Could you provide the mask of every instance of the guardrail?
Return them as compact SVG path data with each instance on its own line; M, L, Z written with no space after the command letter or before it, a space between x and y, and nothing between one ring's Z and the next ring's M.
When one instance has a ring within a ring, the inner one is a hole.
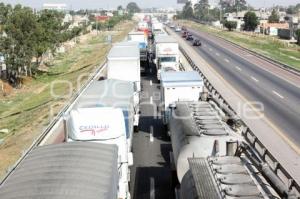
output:
M256 52L250 49L244 47L231 41L227 39L217 35L212 35L214 36L225 41L238 48L245 51L270 63L274 65L290 72L296 75L300 76L300 70L297 69L291 66L281 62L273 59L267 56ZM197 23L203 24L203 23L198 20L194 19L191 20ZM206 25L208 25L209 24L204 24Z
M248 144L254 149L259 158L269 165L271 169L276 175L285 185L287 190L292 193L292 192L296 194L299 199L300 197L300 187L294 179L268 150L262 143L249 128L243 121L240 121L242 131L242 135L245 139ZM214 99L218 101L219 104L226 108L230 112L235 114L238 119L237 115L228 103L224 99L222 96L214 87L204 75L182 47L179 47L181 52L185 57L193 69L198 72L203 79L205 86L208 90L210 94Z
M63 116L65 113L76 100L78 97L87 87L101 72L105 67L106 65L106 61L105 61L100 64L100 66L87 81L76 93L74 93L70 100L67 101L65 106L64 107L56 116L46 128L42 133L32 144L26 151L24 151L21 157L14 165L10 167L5 176L1 179L0 186L5 182L10 175L17 167L21 162L29 153L31 151L36 147L40 145L40 144L45 138L56 124Z

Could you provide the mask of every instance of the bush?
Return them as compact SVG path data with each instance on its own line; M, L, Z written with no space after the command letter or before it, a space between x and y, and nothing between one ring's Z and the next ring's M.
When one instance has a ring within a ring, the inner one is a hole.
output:
M233 31L231 30L236 29L237 25L237 22L235 21L225 21L224 25L229 31Z
M300 45L300 29L297 29L299 30L295 30L297 31L295 32L298 45Z

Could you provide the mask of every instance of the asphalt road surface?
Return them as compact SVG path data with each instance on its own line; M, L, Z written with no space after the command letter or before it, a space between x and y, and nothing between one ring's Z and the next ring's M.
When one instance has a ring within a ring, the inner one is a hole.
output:
M159 84L157 83L155 66L151 64L151 69L148 69L146 76L142 77L142 91L140 103L141 103L140 107L141 113L139 125L139 132L134 135L133 140L134 165L131 170L131 179L130 190L132 198L137 199L170 199L174 198L174 192L171 188L171 176L169 162L169 156L171 149L171 144L161 120L157 115L157 106L160 102L159 93Z
M278 67L274 66L267 62L259 58L249 54L220 39L202 32L192 30L188 29L193 35L201 40L203 46L197 48L197 52L237 90L250 101L255 102L261 102L264 107L264 113L275 125L281 129L289 139L299 147L300 143L300 78L285 71L279 71Z

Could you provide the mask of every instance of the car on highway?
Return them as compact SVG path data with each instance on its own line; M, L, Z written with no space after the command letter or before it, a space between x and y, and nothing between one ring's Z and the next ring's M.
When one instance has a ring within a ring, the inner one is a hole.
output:
M182 30L180 26L178 26L175 28L175 32L180 32Z
M186 39L188 41L193 41L194 39L192 35L191 34L187 34Z
M187 36L187 32L185 30L182 34L182 38L186 38Z
M170 24L170 28L174 29L175 27L175 25L174 24Z
M193 42L193 46L201 46L202 45L200 40L199 39L195 39Z

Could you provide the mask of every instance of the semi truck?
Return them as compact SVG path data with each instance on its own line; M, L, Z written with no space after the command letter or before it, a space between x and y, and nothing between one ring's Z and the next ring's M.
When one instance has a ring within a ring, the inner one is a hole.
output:
M62 143L36 147L31 151L28 154L11 175L0 185L0 198L5 199L20 198L24 199L43 198L66 198L78 199L87 198L92 199L96 198L109 199L114 199L118 198L118 178L119 174L118 169L118 147L114 144L106 144L86 142L72 142L70 143Z
M131 82L119 80L108 79L106 80L92 82L88 88L83 92L74 105L69 113L65 115L65 130L67 141L70 142L94 142L108 144L113 144L117 145L118 149L119 186L119 193L118 198L130 198L129 190L130 174L130 168L133 164L132 141L134 129L134 122L139 119L135 115L138 111L134 105L134 90L133 85Z
M140 66L140 52L138 47L136 46L113 46L107 56L107 78L110 79L116 79L128 81L133 82L135 87L136 92L140 92L141 90Z
M156 36L164 32L163 25L163 24L157 21L154 21L152 24L152 33Z
M168 125L170 116L170 108L175 102L180 101L195 101L199 100L200 96L204 89L204 85L203 80L199 74L195 71L191 71L185 72L161 72L161 102L162 102L161 113L163 117L163 121L164 125Z
M76 102L73 109L83 108L106 107L111 107L123 109L122 110L126 127L126 136L128 144L128 151L131 151L132 145L132 140L135 127L137 128L139 121L139 104L135 102L135 94L132 82L112 79L106 79L108 80L95 81L87 88Z
M168 69L168 70L172 69L175 71L179 71L179 64L180 66L179 59L179 47L178 43L175 39L170 36L166 35L163 35L155 37L155 57L154 61L156 65L157 71L157 79L160 80L160 74L162 70Z
M132 41L139 42L140 57L140 61L145 62L148 60L148 53L147 55L148 47L148 40L147 31L145 30L141 31L133 31L129 33L128 34L128 41Z

